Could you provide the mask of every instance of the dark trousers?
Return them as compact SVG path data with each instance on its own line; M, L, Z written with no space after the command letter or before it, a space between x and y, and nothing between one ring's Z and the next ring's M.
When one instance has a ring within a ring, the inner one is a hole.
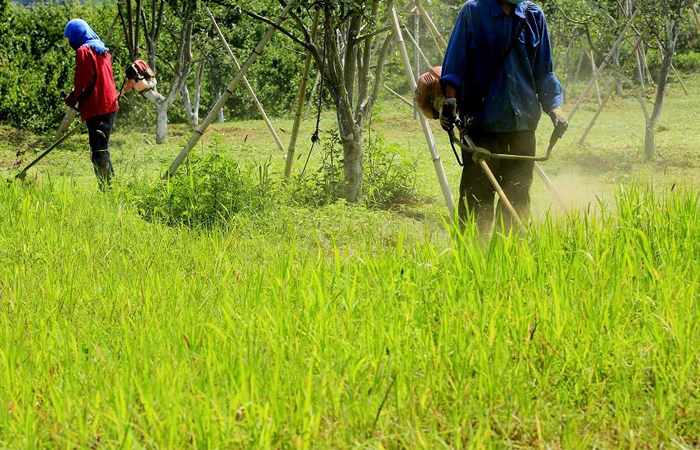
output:
M100 189L104 190L109 187L114 171L110 157L109 146L109 138L116 118L117 112L94 117L86 120L92 156L91 158Z
M470 213L474 218L481 234L487 234L491 229L494 219L495 190L480 166L472 159L471 154L463 152L464 165L460 187L460 197L458 209L460 220L465 224ZM530 189L533 177L534 162L487 159L486 161L510 201L524 222L528 220L530 205ZM470 134L476 146L484 148L493 153L514 154L528 156L534 156L536 152L536 140L534 130L509 133L476 133ZM502 219L507 230L515 225L511 215L499 199L497 210L497 223Z

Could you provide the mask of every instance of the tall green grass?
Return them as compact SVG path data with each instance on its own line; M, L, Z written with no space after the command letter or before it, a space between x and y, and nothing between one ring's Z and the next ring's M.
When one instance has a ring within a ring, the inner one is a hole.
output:
M86 193L67 184L0 188L0 448L429 448L552 447L556 448L698 446L700 425L699 368L700 197L692 190L655 195L647 188L621 190L617 203L598 212L538 223L526 239L496 235L485 249L473 244L473 229L458 238L422 237L416 230L393 227L387 215L339 205L310 214L293 208L272 211L266 219L240 221L227 231L196 231L147 223L117 198Z

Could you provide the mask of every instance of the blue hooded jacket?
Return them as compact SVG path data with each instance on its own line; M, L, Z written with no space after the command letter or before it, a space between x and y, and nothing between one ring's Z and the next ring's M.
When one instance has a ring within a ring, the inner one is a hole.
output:
M80 19L74 19L69 21L64 30L64 37L68 38L70 45L74 50L78 50L81 46L86 45L93 49L98 55L102 55L109 50L98 36L84 20Z

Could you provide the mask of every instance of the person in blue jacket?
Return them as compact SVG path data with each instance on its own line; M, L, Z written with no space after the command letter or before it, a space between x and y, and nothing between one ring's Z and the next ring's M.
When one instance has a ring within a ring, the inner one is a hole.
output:
M530 1L516 0L468 0L461 9L448 46L443 64L441 82L445 98L440 117L442 127L451 131L459 115L470 119L469 133L475 144L492 152L534 156L536 151L535 133L543 110L549 114L555 127L568 123L562 109L563 97L562 86L553 72L552 52L545 15L541 8ZM459 217L464 222L470 212L473 216L481 233L489 233L494 219L495 191L479 166L466 153L460 188ZM530 201L529 192L533 177L534 163L527 161L494 160L489 164L511 202L524 220L529 217ZM512 226L513 221L508 212L499 201L497 211L507 227Z

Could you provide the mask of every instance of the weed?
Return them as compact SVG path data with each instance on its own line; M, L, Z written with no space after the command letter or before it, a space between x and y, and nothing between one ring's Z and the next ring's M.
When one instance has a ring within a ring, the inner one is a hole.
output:
M183 171L170 179L151 186L141 183L131 183L128 187L128 194L141 216L147 220L172 226L183 225L193 228L210 228L215 225L226 224L235 219L238 214L256 215L265 213L275 199L275 193L279 189L268 173L269 164L250 165L247 170L242 170L239 164L217 153L210 153L203 156L195 156L187 161Z

